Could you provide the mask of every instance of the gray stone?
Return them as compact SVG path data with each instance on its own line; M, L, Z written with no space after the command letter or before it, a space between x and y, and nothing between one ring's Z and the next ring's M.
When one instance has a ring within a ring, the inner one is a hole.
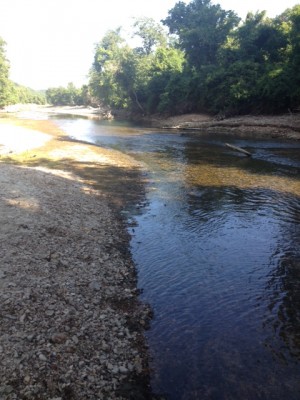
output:
M101 286L98 282L94 281L90 283L89 286L90 289L96 291L100 291L101 287Z
M121 366L120 365L119 370L122 374L125 374L129 372L127 368L123 366Z
M39 354L39 359L42 361L46 362L47 361L47 357L43 354Z

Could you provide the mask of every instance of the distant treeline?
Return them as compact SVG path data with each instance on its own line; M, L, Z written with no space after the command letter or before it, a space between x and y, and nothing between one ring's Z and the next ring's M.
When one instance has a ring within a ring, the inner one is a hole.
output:
M65 88L51 88L46 91L47 102L57 105L94 105L101 104L116 109L125 109L130 112L146 114L161 113L176 114L190 112L206 112L221 115L227 115L251 113L279 113L300 108L300 4L287 10L275 18L268 18L265 12L249 13L243 22L234 11L223 10L219 4L212 4L210 0L193 0L188 4L180 1L168 12L168 16L160 24L149 18L137 19L132 28L132 36L135 40L125 41L120 28L108 31L96 46L93 63L90 72L88 85L78 89L71 83ZM3 95L2 75L0 75L0 107ZM3 61L3 48L0 52L0 68ZM140 44L136 47L129 44L133 42Z
M6 57L5 47L6 43L1 37L0 40L0 108L12 104L25 103L46 104L46 99L45 94L17 84L13 82L9 79L9 70L10 66L9 62Z
M45 91L47 102L55 106L62 106L69 105L67 106L82 105L86 106L91 105L98 106L99 100L92 97L91 92L88 85L84 85L80 88L75 87L74 83L69 83L66 88L62 86L48 89Z

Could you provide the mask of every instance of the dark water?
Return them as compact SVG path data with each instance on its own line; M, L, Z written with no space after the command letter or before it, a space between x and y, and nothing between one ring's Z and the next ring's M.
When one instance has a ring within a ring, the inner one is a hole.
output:
M145 206L130 211L130 217L138 225L130 229L132 236L132 253L138 269L139 285L143 290L143 299L152 305L155 315L147 335L152 357L152 386L155 393L163 393L171 400L188 399L233 400L280 399L299 400L300 394L300 143L290 142L175 133L152 131L85 120L62 120L56 122L72 136L126 152L143 162L148 171L149 180ZM223 146L224 141L244 147L253 153L253 158L247 158Z

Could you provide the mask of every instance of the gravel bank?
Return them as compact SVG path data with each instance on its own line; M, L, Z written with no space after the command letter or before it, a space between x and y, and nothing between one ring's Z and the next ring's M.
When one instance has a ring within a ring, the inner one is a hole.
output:
M143 334L151 315L149 307L139 302L136 286L136 272L128 251L129 238L121 221L108 205L107 200L101 193L84 184L77 176L69 172L44 168L24 167L0 163L0 210L1 214L0 237L0 396L0 400L25 399L31 400L96 399L150 399L148 380L147 350Z
M145 117L141 122L153 127L165 129L174 129L198 132L204 132L212 134L219 133L231 135L261 137L269 137L283 139L300 140L300 114L269 115L248 115L219 119L211 116L199 114L187 114L178 116L168 117L154 116L148 119Z

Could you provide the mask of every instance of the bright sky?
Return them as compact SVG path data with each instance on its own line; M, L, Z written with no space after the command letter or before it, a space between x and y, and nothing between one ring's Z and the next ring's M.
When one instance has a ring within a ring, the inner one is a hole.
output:
M49 87L64 86L71 82L78 86L87 82L87 74L92 64L95 44L100 41L107 30L122 26L129 30L134 17L147 16L159 21L167 16L169 10L176 4L178 0L55 0L0 0L0 35L6 42L7 57L11 63L10 77L13 81L35 89L45 89ZM268 16L273 17L280 14L286 9L292 7L300 2L291 0L280 1L272 0L253 0L249 1L239 0L215 0L214 3L218 3L226 10L234 10L241 18L245 18L248 11L267 11Z

